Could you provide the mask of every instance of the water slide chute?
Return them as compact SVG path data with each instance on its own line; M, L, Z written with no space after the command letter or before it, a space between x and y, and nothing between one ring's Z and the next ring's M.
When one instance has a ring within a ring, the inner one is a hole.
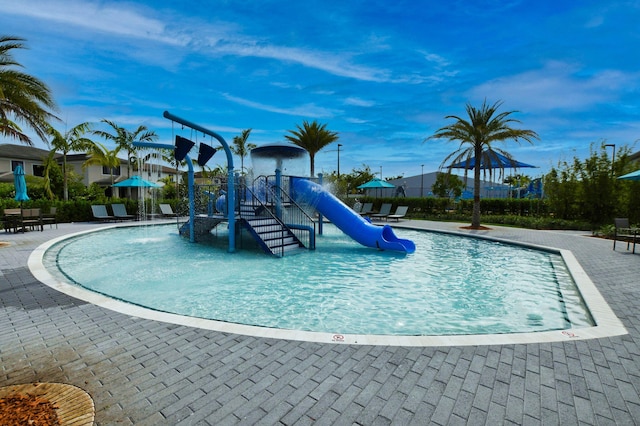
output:
M293 197L296 202L303 202L312 206L346 234L362 245L383 250L391 250L410 253L415 252L415 244L412 240L397 238L391 226L387 225L382 226L374 225L358 214L332 194L316 183L303 178L292 178Z

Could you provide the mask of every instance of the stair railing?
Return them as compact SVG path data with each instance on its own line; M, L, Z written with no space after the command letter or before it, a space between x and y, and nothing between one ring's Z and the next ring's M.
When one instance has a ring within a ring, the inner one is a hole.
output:
M265 205L247 185L238 185L237 189L240 193L237 199L242 201L245 206L250 206L254 212L259 211L259 216L268 217L278 222L282 227L287 228L288 226L279 218L275 214L267 205ZM269 247L273 254L280 257L284 257L284 241L286 237L283 233L280 237L280 244L276 247ZM239 216L245 220L256 217L256 215L249 215L241 207L239 210Z
M282 210L282 216L281 220L294 232L300 241L310 250L315 250L316 223L310 215L294 200L290 196L287 191L275 186L268 186L268 191L273 199L277 199L279 197L284 207Z

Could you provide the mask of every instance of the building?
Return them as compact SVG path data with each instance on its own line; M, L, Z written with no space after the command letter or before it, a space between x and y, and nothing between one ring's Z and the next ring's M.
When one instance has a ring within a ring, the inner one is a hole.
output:
M50 151L25 145L7 144L0 144L0 182L13 182L13 172L18 165L22 166L27 175L44 177L44 167L45 159L50 155ZM67 168L83 178L82 182L86 186L96 183L104 188L109 196L111 192L112 177L110 168L97 165L91 165L85 168L81 167L89 157L87 154L67 154ZM175 179L177 169L161 165L160 160L144 163L141 177L152 182L157 182L161 179L168 177ZM113 169L113 183L117 183L128 178L127 173L128 160L121 159L120 166ZM58 164L62 165L63 155L57 152L54 156ZM128 193L126 188L119 188L119 192L114 196L124 196ZM138 174L138 171L131 170L131 174Z

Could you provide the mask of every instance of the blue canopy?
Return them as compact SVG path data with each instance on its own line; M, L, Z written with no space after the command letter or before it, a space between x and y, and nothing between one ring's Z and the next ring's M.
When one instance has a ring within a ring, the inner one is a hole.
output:
M157 184L143 179L138 175L134 175L127 179L117 183L112 186L115 187L147 187L154 188L161 187Z
M482 169L519 168L535 168L538 167L518 161L514 159L510 159L499 153L494 151L490 152L486 150L482 152L480 162L480 168ZM471 157L466 160L446 166L449 168L458 168L470 170L475 168L476 162L476 157Z
M396 186L392 184L379 178L375 178L357 187L359 189L385 188L393 188Z
M31 198L28 197L27 190L26 182L23 167L18 164L14 170L14 174L15 198L16 201L27 201Z
M639 170L632 172L619 177L618 178L618 179L627 180L640 181L640 170Z

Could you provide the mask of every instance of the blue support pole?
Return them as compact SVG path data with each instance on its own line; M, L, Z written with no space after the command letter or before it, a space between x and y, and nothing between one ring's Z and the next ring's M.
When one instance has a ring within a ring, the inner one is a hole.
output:
M224 138L215 132L176 116L164 110L163 117L213 137L219 141L225 151L228 165L228 180L227 203L227 207L229 230L229 243L228 252L235 252L235 192L233 159L231 150ZM192 191L192 182L190 185Z
M171 114L164 110L163 117L213 137L218 140L223 147L227 157L228 173L227 207L229 230L229 241L228 252L235 252L235 205L234 170L232 153L229 146L223 137L216 133L203 127ZM189 174L188 185L189 189L190 231L190 240L194 242L194 219L195 215L194 186L194 175L192 162L188 155L184 158L188 162ZM133 145L137 147L141 147L165 149L175 149L173 145L142 142L134 142Z
M318 233L319 235L323 235L323 216L319 211L318 214L318 221L319 219L318 226ZM321 185L322 185L323 179L323 175L322 173L318 173L318 184Z
M281 193L280 193L282 186L282 175L281 171L278 167L275 171L275 184L276 190L273 192L275 196L276 213L276 217L283 221L282 214L282 210Z

